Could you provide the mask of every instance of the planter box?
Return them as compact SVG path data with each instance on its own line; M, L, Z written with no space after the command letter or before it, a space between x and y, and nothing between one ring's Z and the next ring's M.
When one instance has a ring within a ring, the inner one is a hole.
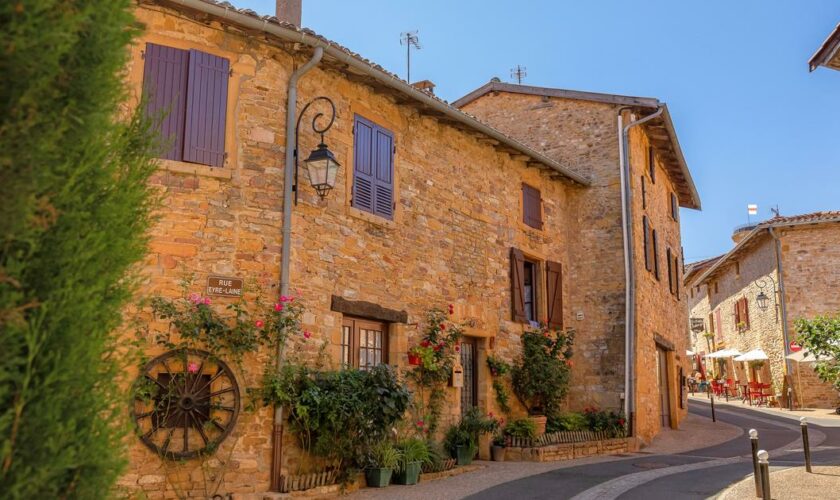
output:
M491 452L492 460L500 462L505 460L505 446L492 445L491 448Z
M421 360L420 357L412 354L408 354L408 359L409 365L415 366L419 366L421 364Z
M337 473L336 469L323 472L299 475L280 476L280 492L284 493L307 490L312 488L335 484Z
M405 469L397 472L394 476L394 484L411 485L417 484L421 470L421 462L412 462L407 464Z
M368 487L385 487L389 485L392 475L392 469L386 468L372 468L366 469L365 474L366 482Z
M472 463L473 458L475 454L475 448L468 446L456 446L455 456L458 465L468 465Z

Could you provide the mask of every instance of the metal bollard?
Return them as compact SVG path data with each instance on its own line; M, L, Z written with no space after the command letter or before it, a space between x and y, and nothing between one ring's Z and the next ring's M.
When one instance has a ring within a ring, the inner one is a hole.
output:
M756 497L761 497L762 495L761 479L757 455L758 451L758 433L756 429L749 429L749 435L751 443L751 451L753 466Z
M712 418L713 422L716 422L715 407L714 400L714 396L712 393L710 396L711 406L711 410Z
M757 453L761 478L762 492L761 498L764 500L771 500L769 473L770 475L769 466L769 453L764 450L759 450Z
M787 389L787 395L788 407L789 411L793 411L794 409L793 397L792 390L789 386Z
M811 460L810 447L808 433L808 426L807 422L806 417L801 417L800 421L803 443L803 448L805 457L806 471L810 474L812 471L811 464Z

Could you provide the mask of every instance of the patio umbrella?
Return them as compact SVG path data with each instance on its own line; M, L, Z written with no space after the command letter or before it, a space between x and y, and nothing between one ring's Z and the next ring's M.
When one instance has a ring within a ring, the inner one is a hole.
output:
M695 354L695 352L691 350L687 350L686 353L687 356L694 356Z
M799 351L792 353L786 356L786 359L788 359L798 363L803 362L807 362L826 361L834 359L830 356L815 355L803 349Z
M740 362L747 361L763 361L769 359L765 352L759 348L758 349L754 349L745 353L735 357L734 361Z
M706 358L718 359L719 358L727 358L731 357L740 356L741 354L737 349L731 348L726 348L706 355Z

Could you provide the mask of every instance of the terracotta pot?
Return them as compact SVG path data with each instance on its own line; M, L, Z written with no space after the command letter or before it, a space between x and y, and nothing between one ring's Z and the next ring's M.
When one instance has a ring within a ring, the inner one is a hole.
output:
M500 461L498 462L504 461L505 457L505 446L491 445L491 455L493 461Z
M535 425L536 431L536 437L541 436L545 434L547 422L547 417L544 415L532 415L528 417Z
M409 365L419 366L421 363L420 357L416 355L412 354L408 354L408 359Z

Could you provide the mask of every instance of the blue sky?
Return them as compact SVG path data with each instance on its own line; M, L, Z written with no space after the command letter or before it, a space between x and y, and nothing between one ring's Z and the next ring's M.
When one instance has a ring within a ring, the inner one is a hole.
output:
M683 241L687 263L729 250L732 227L747 222L746 204L759 204L759 218L770 217L769 207L778 205L783 215L840 208L840 72L821 68L809 74L806 62L840 19L840 5L834 0L695 0L579 1L423 0L304 0L303 24L405 77L405 50L399 43L399 32L419 29L422 50L412 54L412 80L429 79L437 83L436 93L451 102L496 76L510 82L510 69L520 63L527 68L526 84L581 90L656 97L668 104L689 166L702 199L703 211L682 210ZM274 0L231 0L234 4L267 14L274 12Z

